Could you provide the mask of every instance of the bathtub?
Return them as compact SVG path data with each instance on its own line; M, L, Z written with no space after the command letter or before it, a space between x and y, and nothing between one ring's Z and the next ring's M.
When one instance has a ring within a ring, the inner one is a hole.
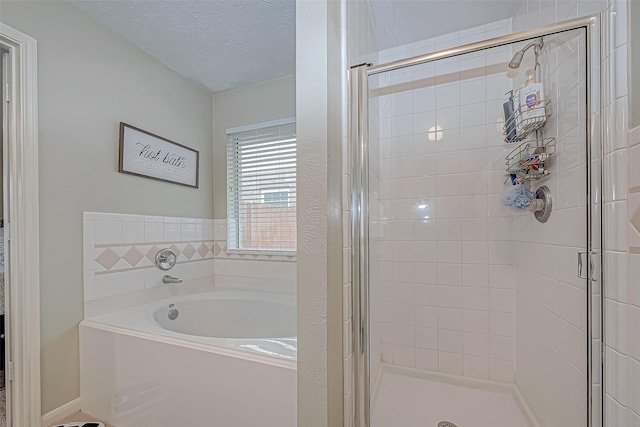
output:
M170 427L192 425L202 427L296 426L296 309L294 296L235 290L217 290L171 297L82 321L80 325L81 406L84 411L117 427Z

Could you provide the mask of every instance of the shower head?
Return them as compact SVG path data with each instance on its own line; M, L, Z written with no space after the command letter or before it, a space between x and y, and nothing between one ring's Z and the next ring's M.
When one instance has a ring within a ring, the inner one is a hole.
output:
M515 69L519 68L523 59L525 52L532 47L536 47L537 52L536 53L536 58L539 51L543 46L543 42L542 38L530 43L520 50L515 53L508 65L510 68Z
M517 69L520 66L524 56L524 50L519 50L521 51L516 52L509 63L508 66L513 69Z

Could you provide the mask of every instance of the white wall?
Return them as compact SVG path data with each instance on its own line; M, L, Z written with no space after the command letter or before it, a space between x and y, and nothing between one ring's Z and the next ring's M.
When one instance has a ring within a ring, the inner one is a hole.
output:
M50 1L42 2L5 1L2 5L2 22L35 38L38 43L38 72L41 247L42 391L43 413L79 397L78 323L83 317L82 254L82 211L118 212L211 218L213 214L212 133L212 102L210 92L178 75L65 2ZM117 173L118 124L121 120L200 151L200 189L194 189Z
M342 263L341 172L341 132L342 128L341 87L344 70L341 59L341 31L343 12L340 2L326 1L298 1L296 5L296 97L298 174L297 225L298 247L297 282L298 308L298 424L311 427L340 425L343 420L342 330L341 326L343 310Z
M296 82L295 75L292 75L246 87L214 94L214 219L225 219L227 215L226 193L227 183L226 170L227 162L227 141L226 130L229 128L296 116Z

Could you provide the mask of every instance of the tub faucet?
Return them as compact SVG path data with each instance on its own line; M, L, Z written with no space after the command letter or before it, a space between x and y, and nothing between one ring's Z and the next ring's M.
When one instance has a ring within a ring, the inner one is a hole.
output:
M178 284L183 282L184 281L180 278L174 277L170 275L165 275L162 279L163 283L168 284Z

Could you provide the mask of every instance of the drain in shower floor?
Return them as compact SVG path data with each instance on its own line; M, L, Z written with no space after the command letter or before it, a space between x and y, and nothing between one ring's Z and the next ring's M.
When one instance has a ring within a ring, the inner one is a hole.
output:
M441 421L443 422L439 422L437 427L457 427L454 423L446 421Z

